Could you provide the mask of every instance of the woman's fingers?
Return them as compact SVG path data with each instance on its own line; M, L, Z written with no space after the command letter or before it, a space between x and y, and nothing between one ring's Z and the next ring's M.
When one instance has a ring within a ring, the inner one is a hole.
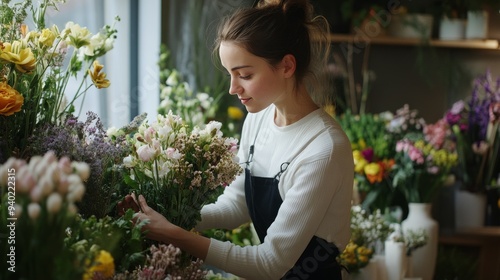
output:
M148 211L149 213L149 207L143 195L139 195L138 202L139 208L140 208L142 212Z

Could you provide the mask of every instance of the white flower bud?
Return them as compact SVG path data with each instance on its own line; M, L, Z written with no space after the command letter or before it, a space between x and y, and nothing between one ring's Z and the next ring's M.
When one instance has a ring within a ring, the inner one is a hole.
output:
M81 182L78 184L71 184L69 188L69 191L66 197L69 202L73 202L80 201L83 197L85 192L85 188Z
M34 202L33 202L29 204L27 208L28 209L28 213L29 217L33 220L36 220L39 216L41 212L41 208L39 204Z
M47 199L47 208L48 212L53 214L57 213L61 209L62 203L62 198L58 193L54 192L55 193L50 194L48 198Z
M80 177L82 181L86 181L89 178L90 174L90 168L88 164L84 162L74 162L73 161L72 166L76 171L76 172Z

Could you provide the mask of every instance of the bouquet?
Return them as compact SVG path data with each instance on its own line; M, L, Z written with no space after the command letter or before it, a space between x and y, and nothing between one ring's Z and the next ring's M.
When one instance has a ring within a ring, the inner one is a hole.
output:
M339 257L338 260L340 264L347 268L350 273L358 271L367 265L375 252L378 250L377 243L382 242L390 235L392 231L389 224L383 216L380 210L376 210L371 214L359 205L354 205L351 209L351 239L346 247Z
M440 187L444 185L450 174L452 168L458 163L458 156L456 151L445 148L437 148L429 142L425 140L424 136L419 134L409 134L397 142L396 147L396 171L393 182L394 186L400 188L404 194L408 202L424 203L428 203L432 202Z
M221 124L214 121L210 122L203 127L191 127L183 123L181 118L170 112L166 115L157 115L157 119L151 123L145 121L138 129L131 142L134 147L134 152L123 159L123 165L129 171L129 175L126 179L131 191L144 195L151 207L163 215L173 223L190 231L200 219L200 211L203 205L213 201L222 192L224 187L231 183L242 170L236 160L237 140L233 138L224 138L220 130Z
M394 153L393 145L394 141L391 134L387 133L386 128L388 121L386 118L387 114L371 114L353 115L348 110L338 118L347 135L350 140L353 151L355 182L357 189L361 194L366 194L362 201L364 207L372 209L384 209L392 204L393 191L391 174L394 163L393 157Z
M453 136L456 142L459 158L459 164L456 170L456 175L459 181L461 181L466 189L473 192L485 191L486 186L495 185L500 172L500 97L500 77L494 81L489 70L487 73L476 78L474 82L474 88L470 97L465 100L458 100L446 114L446 119L450 126L452 126Z
M104 55L113 48L113 44L117 31L109 25L104 26L100 32L93 34L86 28L72 22L67 22L63 30L55 25L49 27L45 26L45 14L48 9L57 9L57 4L65 1L49 0L41 0L37 7L31 0L23 1L1 1L0 6L1 13L0 22L0 136L0 162L4 162L10 156L22 157L29 138L33 133L34 129L41 124L58 123L68 113L73 113L75 100L83 96L92 85L98 88L106 88L111 84L102 71L103 65L99 63L98 58ZM77 91L68 101L66 97L66 87L70 79L77 78L80 73L84 73ZM34 24L34 29L30 31L27 24L31 20ZM87 76L91 78L90 86L86 81ZM31 17L28 17L28 10L32 11Z
M2 232L10 238L1 243L1 262L7 265L1 272L1 279L77 279L82 276L84 264L78 262L75 253L63 243L67 229L76 220L77 210L75 204L81 200L85 191L83 182L89 178L90 170L87 164L83 162L70 161L68 157L57 158L53 152L49 152L44 155L32 157L29 162L11 157L0 168L0 187L2 195L2 206L0 210L1 219L0 223Z

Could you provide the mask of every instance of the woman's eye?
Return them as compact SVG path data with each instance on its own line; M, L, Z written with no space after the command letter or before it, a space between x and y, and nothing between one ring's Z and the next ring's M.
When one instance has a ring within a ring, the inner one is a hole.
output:
M247 80L251 78L253 76L251 75L247 75L245 76L240 76L241 79Z

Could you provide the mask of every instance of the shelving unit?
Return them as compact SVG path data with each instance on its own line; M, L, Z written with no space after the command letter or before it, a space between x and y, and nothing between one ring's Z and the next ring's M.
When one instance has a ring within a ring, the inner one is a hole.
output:
M500 227L482 227L478 228L460 229L452 233L441 234L439 238L439 243L442 245L466 247L477 248L479 251L479 263L477 275L477 280L496 279L500 279Z
M374 37L346 34L331 34L328 38L329 41L333 43L342 43L342 42L358 44L365 44L367 43L375 45L409 46L414 46L427 43L431 46L437 47L450 48L479 49L500 51L500 46L498 40L494 39L476 40L469 39L465 40L439 40L433 39L426 42L419 39L399 38L387 36L382 36Z

